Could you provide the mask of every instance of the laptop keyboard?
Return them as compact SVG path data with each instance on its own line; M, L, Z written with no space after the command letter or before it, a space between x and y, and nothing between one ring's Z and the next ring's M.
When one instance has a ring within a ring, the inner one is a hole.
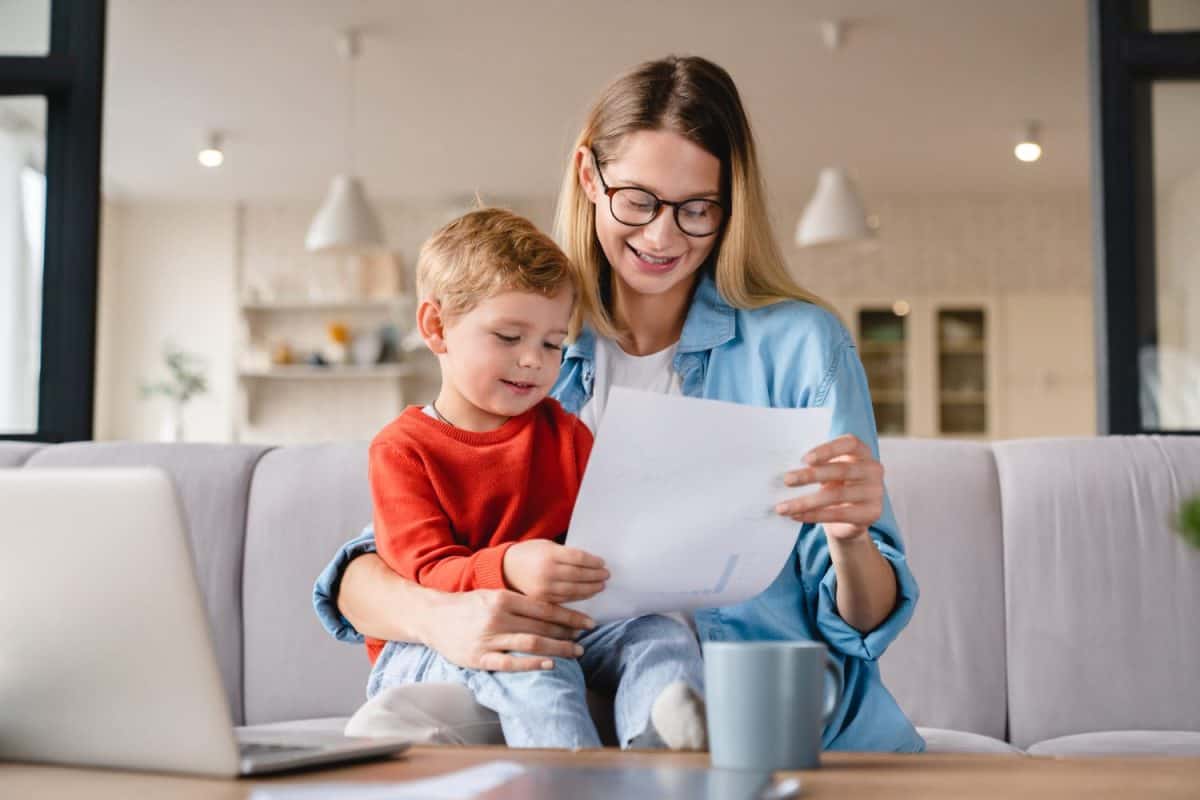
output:
M239 752L242 757L249 757L265 755L299 755L318 752L323 748L309 746L287 745L258 742L239 742Z

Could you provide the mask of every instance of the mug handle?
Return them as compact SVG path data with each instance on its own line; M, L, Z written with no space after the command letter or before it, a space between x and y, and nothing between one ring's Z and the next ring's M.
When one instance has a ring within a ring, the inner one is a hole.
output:
M843 688L841 676L832 657L826 653L825 658L825 671L827 676L831 677L836 687L836 691L832 693L825 692L826 697L825 706L823 712L823 725L827 725L842 696Z

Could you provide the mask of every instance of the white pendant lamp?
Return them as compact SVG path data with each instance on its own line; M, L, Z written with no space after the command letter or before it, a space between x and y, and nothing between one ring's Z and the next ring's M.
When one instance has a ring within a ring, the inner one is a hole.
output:
M795 242L800 247L806 247L869 239L872 234L860 197L852 181L841 167L826 167L820 171L816 191L802 214L796 229Z
M348 172L334 176L324 201L311 223L305 242L307 251L319 253L348 254L368 252L381 248L384 244L381 224L367 197L361 180ZM346 131L347 168L353 170L352 150L354 105L354 63L360 51L360 39L357 31L350 30L341 34L338 41L339 52L349 63L350 69Z

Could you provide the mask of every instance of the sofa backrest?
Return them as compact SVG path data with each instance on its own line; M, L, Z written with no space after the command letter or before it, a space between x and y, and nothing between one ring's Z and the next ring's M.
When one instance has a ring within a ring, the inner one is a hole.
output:
M1169 524L1184 498L1200 491L1200 437L1111 437L1094 439L1000 442L994 448L1003 493L1008 682L1011 741L1020 748L1058 736L1105 730L1200 730L1200 692L1196 687L1200 657L1200 551L1186 545Z
M373 518L367 476L367 446L366 442L285 447L269 452L258 465L249 504L244 577L246 722L252 724L326 716L347 716L365 701L365 688L370 666L364 647L337 642L323 630L312 608L313 581L339 547Z
M881 441L881 460L885 469L885 482L907 551L908 560L921 590L913 620L879 660L885 684L915 725L973 732L999 739L1005 739L1006 712L1005 621L1000 487L991 448L983 443L886 438Z
M0 441L0 468L22 467L28 459L45 445L20 442Z

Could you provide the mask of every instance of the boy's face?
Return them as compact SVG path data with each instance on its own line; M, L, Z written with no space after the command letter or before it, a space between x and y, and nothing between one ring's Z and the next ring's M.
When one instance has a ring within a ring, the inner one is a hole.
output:
M457 427L479 431L494 429L511 417L524 413L546 397L559 373L563 348L573 307L573 294L565 289L550 297L531 292L509 291L485 299L466 312L443 322L440 348L430 344L439 357L442 374L442 387L437 403L438 411Z

